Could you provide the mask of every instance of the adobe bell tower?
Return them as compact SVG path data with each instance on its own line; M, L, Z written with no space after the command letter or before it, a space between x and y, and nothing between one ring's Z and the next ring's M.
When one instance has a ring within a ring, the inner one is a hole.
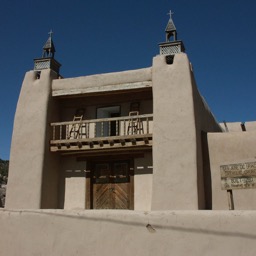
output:
M43 53L41 58L34 59L34 70L26 72L21 88L14 121L10 159L8 186L5 207L9 208L24 209L28 209L57 208L58 200L57 185L58 181L59 159L57 155L52 154L49 150L49 144L51 131L49 124L58 118L59 106L55 99L52 96L52 85L53 81L60 78L59 71L61 64L55 60L54 56L55 52L55 48L52 39L52 31L43 48Z
M172 14L171 9L169 13L170 17L165 30L166 38L166 42L161 43L159 44L160 50L160 55L173 55L177 53L184 52L185 52L185 48L183 43L181 40L177 40L177 31L174 23L172 18ZM173 39L173 41L170 40Z
M34 59L34 70L39 71L43 70L44 69L49 69L49 68L59 74L59 70L61 66L61 65L54 57L56 51L55 48L52 38L52 36L53 32L51 30L49 33L49 37L45 44L44 43L42 57L40 58Z

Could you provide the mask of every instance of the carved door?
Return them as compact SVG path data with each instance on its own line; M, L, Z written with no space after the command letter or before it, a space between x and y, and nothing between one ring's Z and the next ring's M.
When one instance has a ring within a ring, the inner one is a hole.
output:
M93 209L130 209L130 186L129 167L128 162L113 162L109 163L105 163L95 164L94 172L93 177Z

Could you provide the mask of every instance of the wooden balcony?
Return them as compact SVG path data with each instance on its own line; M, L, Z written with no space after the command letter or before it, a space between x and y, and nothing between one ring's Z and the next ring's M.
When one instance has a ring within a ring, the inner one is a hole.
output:
M153 114L147 114L145 115L133 115L122 117L109 118L75 121L65 122L51 123L52 131L52 137L50 143L50 150L53 152L70 152L83 151L108 150L121 150L142 149L152 147Z

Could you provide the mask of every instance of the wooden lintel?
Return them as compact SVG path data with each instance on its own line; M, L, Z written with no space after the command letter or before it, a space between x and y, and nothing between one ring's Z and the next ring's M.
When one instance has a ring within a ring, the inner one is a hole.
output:
M116 159L120 159L139 158L143 158L145 155L145 151L129 151L129 152L120 150L122 151L118 151L106 152L107 153L103 156L111 160ZM88 159L99 160L99 161L102 160L102 155L100 155L96 152L92 152L88 153L84 154L86 155L80 154L78 154L76 155L77 159L75 159L79 162L80 161L87 161Z

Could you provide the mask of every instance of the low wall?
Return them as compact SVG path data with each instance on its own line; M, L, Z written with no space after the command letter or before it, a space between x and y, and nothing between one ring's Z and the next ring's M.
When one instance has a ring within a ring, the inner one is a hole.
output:
M255 145L256 131L250 131L246 132L238 132L216 133L207 133L208 141L209 159L211 174L211 181L210 185L212 193L212 210L228 210L228 200L227 191L221 189L221 183L220 166L222 165L235 163L254 162L256 155L256 143ZM256 210L256 189L233 189L234 206L236 210Z
M1 230L0 249L1 255L48 255L102 255L123 255L188 255L192 256L207 255L248 255L255 255L256 225L256 211L166 211L146 212L111 210L68 211L60 210L0 210L0 224Z

